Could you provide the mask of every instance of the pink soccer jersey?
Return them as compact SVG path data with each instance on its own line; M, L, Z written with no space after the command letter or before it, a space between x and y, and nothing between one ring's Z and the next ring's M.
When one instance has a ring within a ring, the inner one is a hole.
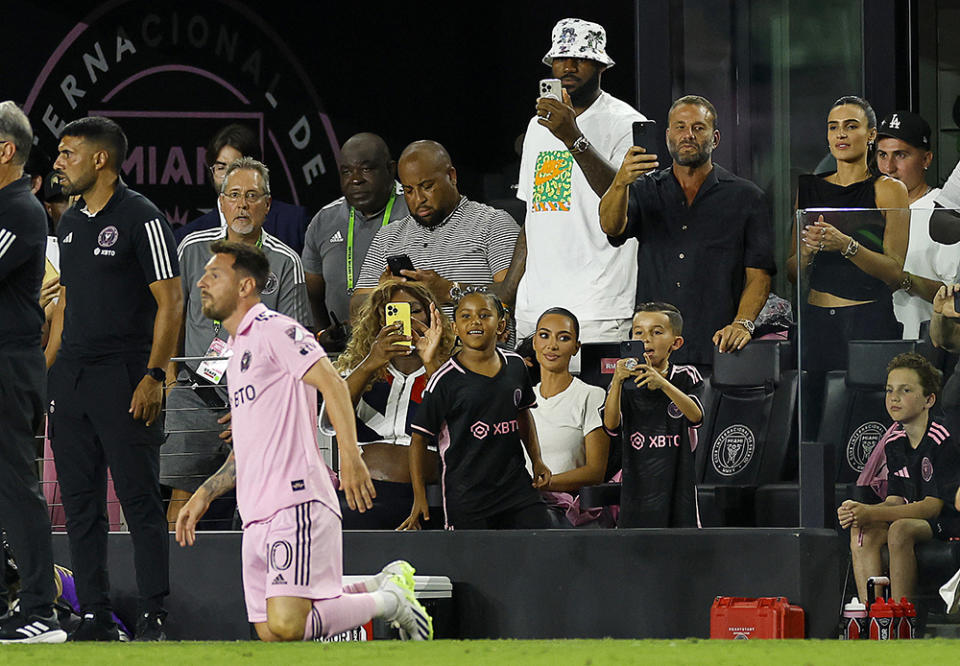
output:
M247 312L229 343L232 351L227 372L237 476L236 490L238 507L245 526L268 518L282 509L314 500L321 502L340 516L339 504L328 469L321 457L317 442L317 390L301 381L302 375L327 354L310 333L295 320L258 304Z

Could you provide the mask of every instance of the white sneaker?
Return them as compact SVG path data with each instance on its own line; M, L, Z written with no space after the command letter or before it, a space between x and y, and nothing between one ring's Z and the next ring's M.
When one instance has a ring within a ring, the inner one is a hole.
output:
M398 575L392 575L382 584L381 591L393 595L397 601L397 607L395 611L384 619L394 627L399 628L401 640L411 640L418 641L431 640L433 636L433 625L431 617L421 603L416 599L413 589L411 573L409 584Z
M373 592L382 588L385 583L392 576L397 576L403 581L403 585L412 590L414 589L414 575L416 570L410 563L404 560L395 560L384 566L380 572L373 577L364 581L368 592Z

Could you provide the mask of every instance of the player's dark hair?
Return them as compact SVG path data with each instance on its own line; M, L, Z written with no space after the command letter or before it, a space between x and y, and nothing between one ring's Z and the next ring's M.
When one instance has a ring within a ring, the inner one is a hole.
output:
M261 249L249 244L222 239L213 242L210 247L211 254L225 254L234 257L233 270L255 280L258 294L264 290L270 270L269 262Z
M499 297L492 293L487 291L485 287L467 287L460 298L457 302L454 309L454 314L458 310L463 299L472 294L479 294L486 298L488 302L492 304L496 310L500 319L505 319L507 314L506 309Z
M542 313L538 319L536 325L539 329L540 322L545 316L552 315L558 315L566 317L570 319L573 325L574 330L575 340L579 342L580 336L580 324L578 318L568 309L560 307L552 307Z
M214 135L207 147L206 160L208 167L212 167L221 150L226 146L230 146L240 152L242 156L262 160L259 141L256 134L248 126L237 123L233 123L222 128Z
M671 304L664 302L647 302L637 306L634 315L643 312L652 312L661 313L667 316L671 328L674 335L678 336L682 335L683 325L683 319L681 314L677 307Z
M124 132L116 122L108 118L96 116L91 116L75 120L67 124L61 132L61 137L66 136L77 137L90 141L107 150L110 157L110 165L118 172L126 158L128 142Z
M719 129L718 122L718 115L715 106L706 98L699 95L686 95L679 98L673 102L668 112L668 118L675 108L682 105L691 105L698 106L706 110L707 114L711 120L714 130Z
M843 105L851 105L859 107L863 112L867 121L868 130L873 129L877 127L877 117L876 113L869 102L865 99L858 96L850 95L838 98L832 105L830 110ZM880 175L876 157L876 139L869 142L867 156L867 165L872 174L876 176Z
M942 372L931 364L929 360L919 354L912 352L898 354L888 363L887 374L896 369L911 369L917 373L924 396L938 395L942 385Z

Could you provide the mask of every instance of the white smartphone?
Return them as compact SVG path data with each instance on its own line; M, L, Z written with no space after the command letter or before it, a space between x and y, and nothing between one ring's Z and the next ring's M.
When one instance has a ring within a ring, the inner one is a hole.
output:
M554 78L542 79L539 84L539 98L551 98L562 102L562 88L560 79Z

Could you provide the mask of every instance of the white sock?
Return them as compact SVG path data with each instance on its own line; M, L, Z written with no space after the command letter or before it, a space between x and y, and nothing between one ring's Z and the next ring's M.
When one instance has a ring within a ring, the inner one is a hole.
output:
M374 592L370 593L373 598L376 605L376 617L389 617L395 614L399 605L399 601L394 594L379 590Z

